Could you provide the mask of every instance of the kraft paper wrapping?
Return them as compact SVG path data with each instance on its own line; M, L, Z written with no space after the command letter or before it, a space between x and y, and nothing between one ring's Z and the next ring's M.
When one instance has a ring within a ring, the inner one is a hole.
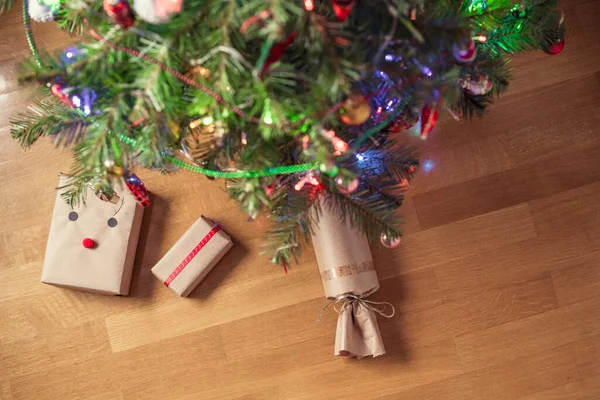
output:
M43 283L80 290L110 295L128 295L134 261L143 214L143 207L139 206L127 188L117 192L119 200L114 199L115 203L104 201L98 198L90 187L87 194L85 206L71 208L61 196L65 189L57 190L56 199L49 234L41 279ZM95 247L90 249L83 247L82 240L90 237L95 243ZM68 184L68 178L61 174L59 188Z
M367 238L360 232L342 223L342 219L325 204L321 206L322 213L312 235L312 240L326 297L332 301L344 303L339 310L335 344L335 355L355 357L377 356L385 354L385 350L375 314L362 300L379 289L379 283L375 270Z
M172 280L167 286L182 298L188 296L197 285L201 282L217 263L229 250L233 245L230 237L223 230L219 230L199 248L195 254ZM152 272L161 282L165 283L178 267L203 240L216 225L211 221L201 216L175 244L157 264L152 268Z

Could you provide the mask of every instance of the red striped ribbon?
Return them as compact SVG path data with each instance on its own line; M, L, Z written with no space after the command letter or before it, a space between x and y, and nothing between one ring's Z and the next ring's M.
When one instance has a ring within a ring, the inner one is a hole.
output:
M220 226L214 226L208 233L194 248L188 255L177 267L164 282L165 286L169 286L172 282L181 272L189 263L200 251L212 238L220 230Z

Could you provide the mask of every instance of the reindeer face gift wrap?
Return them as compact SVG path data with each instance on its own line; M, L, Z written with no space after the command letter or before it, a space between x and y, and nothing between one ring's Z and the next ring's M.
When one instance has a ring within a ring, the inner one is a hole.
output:
M128 295L135 255L143 214L143 209L126 187L109 201L103 200L96 196L92 189L88 189L85 206L72 207L61 197L62 189L57 190L55 207L53 212L41 281L45 283L80 290L112 295ZM64 187L67 183L67 176L61 176L59 187Z

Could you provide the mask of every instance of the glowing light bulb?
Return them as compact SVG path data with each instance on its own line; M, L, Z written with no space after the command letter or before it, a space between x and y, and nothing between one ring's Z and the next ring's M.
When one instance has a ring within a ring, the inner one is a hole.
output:
M345 141L337 137L335 137L332 139L332 143L335 149L338 151L343 153L343 152L347 151L349 146L348 145Z
M80 107L81 105L81 99L76 95L74 95L71 99L73 103L76 107Z
M435 162L431 160L427 160L423 162L422 167L423 171L428 172L429 172L433 170L435 166Z
M314 1L312 0L305 0L304 3L305 10L310 11L312 11L314 8Z

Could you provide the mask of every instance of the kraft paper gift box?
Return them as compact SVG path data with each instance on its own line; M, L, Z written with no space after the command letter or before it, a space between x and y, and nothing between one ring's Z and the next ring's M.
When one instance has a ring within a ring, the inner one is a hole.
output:
M380 288L367 237L360 232L346 225L327 203L323 202L317 223L313 230L312 240L324 289L325 295L338 313L338 319L335 343L335 355L361 358L368 356L375 357L386 353L376 318L376 313L389 318L393 315L393 311L388 315L383 312L388 304L393 309L390 303L376 302L365 299Z
M55 205L52 217L41 281L48 284L107 295L128 295L133 266L143 214L143 209L125 186L109 201L101 200L89 187L85 205L71 207L61 196L65 189L57 190ZM60 175L59 188L64 187L68 181L67 175ZM84 247L84 240L89 247Z
M233 245L230 237L217 225L203 216L201 216L152 269L153 274L167 286L180 296L187 297L191 292L204 278Z

